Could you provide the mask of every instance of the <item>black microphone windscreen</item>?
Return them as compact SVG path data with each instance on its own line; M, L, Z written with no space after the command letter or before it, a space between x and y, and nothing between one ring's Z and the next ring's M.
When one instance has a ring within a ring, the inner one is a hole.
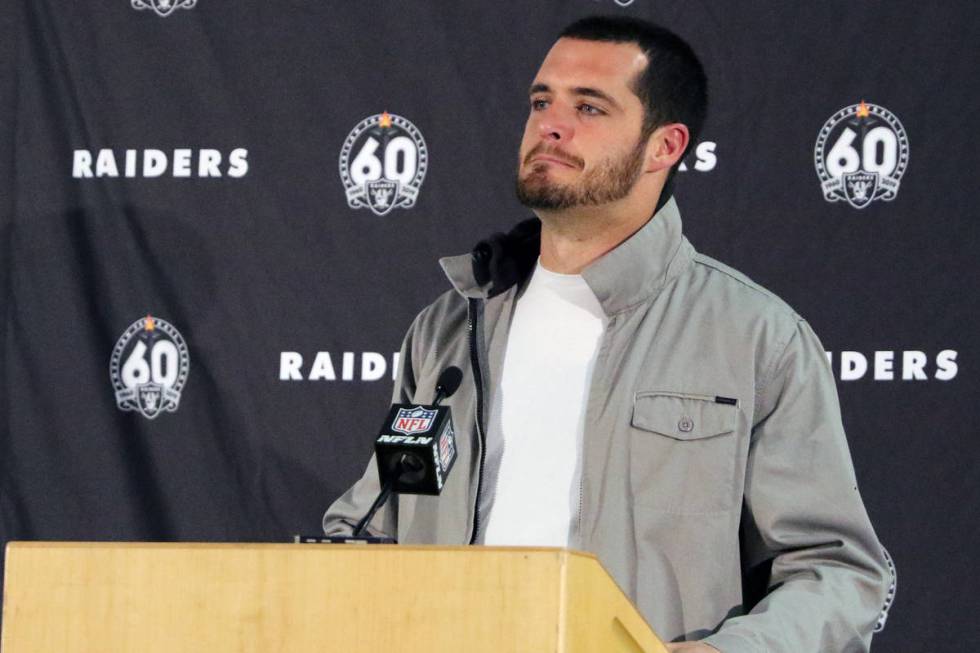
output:
M455 366L449 366L441 374L438 379L436 387L436 391L445 399L453 395L459 387L462 380L463 374L460 368Z

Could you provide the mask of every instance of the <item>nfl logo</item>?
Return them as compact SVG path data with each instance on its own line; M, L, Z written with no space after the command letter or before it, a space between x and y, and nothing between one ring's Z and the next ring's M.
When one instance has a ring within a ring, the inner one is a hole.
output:
M443 472L448 472L451 465L455 457L454 434L451 423L439 440L439 460L440 466Z
M409 409L399 409L391 426L391 430L407 435L412 435L427 432L432 427L433 421L437 413L437 410L428 410L420 406Z

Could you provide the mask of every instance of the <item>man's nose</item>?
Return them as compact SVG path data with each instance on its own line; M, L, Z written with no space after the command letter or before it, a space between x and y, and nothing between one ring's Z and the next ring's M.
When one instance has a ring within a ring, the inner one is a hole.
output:
M573 116L564 111L561 108L551 105L543 114L539 114L540 118L538 128L539 135L542 140L551 141L565 141L570 140L574 133L574 128L572 120Z

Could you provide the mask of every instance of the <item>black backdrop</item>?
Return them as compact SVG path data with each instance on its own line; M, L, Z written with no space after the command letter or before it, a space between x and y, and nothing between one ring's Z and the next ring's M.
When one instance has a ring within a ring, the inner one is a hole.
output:
M95 3L13 0L0 7L0 380L0 539L276 541L317 530L321 513L361 472L390 391L393 354L416 311L448 287L434 261L526 217L512 193L516 151L526 114L526 88L557 31L573 19L596 11L649 17L683 34L706 61L713 103L698 153L689 157L676 191L689 237L698 249L740 269L784 298L812 323L832 358L858 477L872 520L898 566L898 594L888 626L875 640L877 651L965 650L980 641L976 620L978 465L977 214L970 204L977 185L980 90L976 77L980 14L973 3L864 2L792 3L595 0L411 2L114 0ZM386 144L401 136L391 168L402 183L370 186L367 206L350 207L338 162L349 135L365 119L369 130L353 136L349 158L382 163ZM814 158L822 128L844 108L824 143L851 171L831 164L841 187L834 202L825 197ZM390 205L413 182L418 191L411 207ZM895 166L906 167L896 192L886 178ZM393 114L393 128L377 124L382 112ZM424 158L425 179L408 179ZM109 373L117 344L118 377Z

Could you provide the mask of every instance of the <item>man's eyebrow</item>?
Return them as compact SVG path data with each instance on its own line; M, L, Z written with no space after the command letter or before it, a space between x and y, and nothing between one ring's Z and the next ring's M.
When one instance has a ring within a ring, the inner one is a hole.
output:
M573 94L582 96L593 97L608 102L616 108L622 110L621 105L609 95L601 90L589 87L575 87L571 89ZM547 84L541 83L534 83L529 90L529 95L540 93L548 93L553 91Z
M616 108L621 110L622 108L618 102L605 92L594 88L586 87L576 87L572 89L575 94L600 99L609 103Z

